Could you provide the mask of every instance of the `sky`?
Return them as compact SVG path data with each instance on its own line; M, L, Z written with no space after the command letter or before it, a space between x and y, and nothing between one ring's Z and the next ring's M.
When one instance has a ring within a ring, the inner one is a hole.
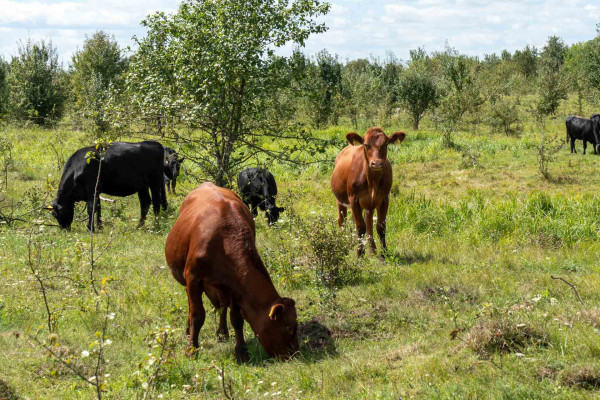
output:
M427 51L443 50L446 42L464 54L482 56L489 53L500 53L504 48L513 51L529 44L541 48L551 35L558 35L568 44L591 39L596 36L596 26L600 21L600 0L337 0L330 0L331 12L320 20L330 28L326 33L311 37L306 44L305 53L312 55L324 48L344 59L353 59L372 56L383 57L390 51L403 60L409 59L409 50L422 46ZM61 59L66 66L75 51L81 48L86 37L101 29L113 35L122 47L132 44L132 35L143 36L144 31L139 22L147 15L157 11L174 12L180 1L172 0L0 0L0 56L7 60L17 53L19 40L51 39L58 50ZM279 50L284 55L291 51L291 45Z

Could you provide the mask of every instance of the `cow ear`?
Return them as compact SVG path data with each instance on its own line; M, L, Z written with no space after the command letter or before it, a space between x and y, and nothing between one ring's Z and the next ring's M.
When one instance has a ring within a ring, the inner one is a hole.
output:
M284 212L285 211L285 207L280 207L278 208L279 212Z
M183 157L179 159L178 162L181 163L187 158Z
M345 136L350 145L354 145L363 144L363 139L360 135L355 132L349 132Z
M275 321L276 321L278 316L280 316L283 311L285 307L284 304L278 303L274 305L271 308L269 315L270 320Z
M394 132L394 133L388 136L388 139L391 144L399 144L404 140L406 135L404 132L398 131L399 132Z

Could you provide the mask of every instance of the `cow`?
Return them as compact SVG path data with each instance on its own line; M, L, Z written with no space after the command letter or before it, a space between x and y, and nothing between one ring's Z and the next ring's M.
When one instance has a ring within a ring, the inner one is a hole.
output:
M297 332L297 317L294 299L279 296L255 246L255 224L249 209L233 191L205 182L186 196L180 208L180 213L166 240L165 256L172 275L187 291L189 310L187 322L188 348L192 354L198 347L198 335L205 319L205 311L202 298L203 292L216 308L222 308L217 337L228 337L226 310L230 309L230 321L235 333L235 355L237 363L248 362L249 356L243 334L244 320L248 322L266 352L272 357L286 358L295 354L299 348Z
M364 244L362 239L366 232L370 247L370 252L374 253L376 248L373 233L373 214L377 209L377 231L383 250L387 249L385 238L386 228L386 219L389 203L389 194L392 184L392 170L390 162L387 158L387 145L401 143L407 135L403 132L396 132L388 136L378 126L369 129L363 137L354 132L347 133L345 137L349 144L336 157L334 169L331 180L331 187L337 201L338 213L338 224L341 228L347 214L347 207L351 208L352 213L360 241L357 251L359 257L364 254ZM363 219L363 209L366 213Z
M599 139L600 131L600 117L598 114L594 114L591 119L588 119L576 116L568 116L565 122L566 126L566 141L570 143L570 147L571 153L577 153L575 147L575 140L583 140L583 154L586 154L587 142L592 143L594 154L597 154L597 147L600 143Z
M285 208L276 206L277 187L274 176L267 170L260 168L247 168L238 174L237 183L244 202L251 210L254 217L258 216L257 207L264 211L269 225L278 221L280 214Z
M50 209L57 220L61 228L69 230L73 220L75 203L79 201L87 202L88 222L88 230L93 230L93 216L94 208L97 215L97 227L101 228L101 217L100 194L105 194L123 197L137 193L140 201L141 215L138 227L143 225L151 203L152 203L155 215L159 215L161 204L164 210L168 206L163 181L164 149L160 143L153 141L145 141L140 143L115 142L106 145L102 144L79 149L68 159L64 167L56 198L53 202Z
M181 165L185 159L185 157L179 157L176 151L171 148L164 146L165 156L164 179L164 183L168 191L175 194L176 182L178 177L180 173L180 169Z

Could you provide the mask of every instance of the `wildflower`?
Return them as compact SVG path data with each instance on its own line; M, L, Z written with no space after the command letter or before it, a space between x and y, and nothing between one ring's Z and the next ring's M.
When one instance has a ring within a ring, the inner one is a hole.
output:
M90 355L89 351L85 350L84 349L81 353L81 357L84 358L88 357Z

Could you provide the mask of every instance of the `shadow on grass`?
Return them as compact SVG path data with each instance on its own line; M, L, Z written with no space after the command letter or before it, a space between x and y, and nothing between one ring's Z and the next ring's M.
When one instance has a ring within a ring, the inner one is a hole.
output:
M385 262L391 265L397 266L404 265L409 265L417 263L425 263L430 261L434 258L432 254L413 251L403 252L388 249L388 251L384 254L384 258Z
M313 319L307 322L300 322L298 325L298 337L300 345L300 352L296 359L304 363L313 363L328 357L334 357L338 355L334 340L329 329L316 319ZM277 361L269 357L256 338L247 341L248 350L250 354L250 360L247 365L258 366Z
M5 400L16 400L20 398L17 395L14 391L7 383L0 379L0 399Z

